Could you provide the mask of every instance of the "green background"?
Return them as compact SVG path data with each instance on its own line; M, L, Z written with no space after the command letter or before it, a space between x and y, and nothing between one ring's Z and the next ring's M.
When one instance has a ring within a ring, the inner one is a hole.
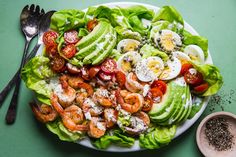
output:
M151 4L156 6L171 5L175 6L180 12L186 21L190 24L203 36L209 38L209 47L215 65L219 67L224 78L224 85L218 95L221 97L220 101L213 101L218 97L214 97L201 117L196 124L166 147L158 150L147 150L139 152L127 153L120 154L103 152L92 150L76 144L63 142L59 141L56 137L47 131L45 127L34 119L29 107L28 103L32 98L32 94L22 83L19 101L18 116L15 124L10 126L5 124L5 116L11 96L9 95L0 110L0 157L11 157L21 156L28 157L60 157L64 156L83 157L101 156L106 157L118 157L138 156L183 157L196 157L201 156L195 141L195 135L196 129L201 119L210 113L223 110L236 113L236 98L235 94L236 86L235 82L236 74L236 39L236 0L170 0L166 1L162 0L146 0L145 3ZM87 1L74 0L0 0L0 44L1 48L0 57L0 88L1 90L13 75L20 63L24 44L24 38L20 30L19 23L19 15L23 7L27 4L38 4L46 10L69 8L83 9L89 6L107 2L112 2L107 0L85 0ZM135 2L143 2L137 0Z

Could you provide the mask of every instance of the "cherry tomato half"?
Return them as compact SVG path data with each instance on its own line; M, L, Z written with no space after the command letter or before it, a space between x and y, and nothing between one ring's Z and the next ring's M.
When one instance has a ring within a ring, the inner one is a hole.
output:
M112 59L106 59L101 65L101 70L104 72L108 74L112 74L113 73L117 70L117 66L116 61L115 61Z
M101 71L98 73L99 78L100 78L105 81L110 81L112 79L112 75L107 74Z
M95 19L88 21L87 26L88 31L90 31L91 32L98 23L99 22Z
M202 93L206 91L209 87L208 83L204 83L199 85L195 87L194 88L194 92L198 93Z
M46 32L43 34L43 42L46 46L50 47L51 46L57 45L56 40L58 36L59 36L57 32L50 30Z
M117 83L118 83L120 87L123 87L125 85L126 81L126 76L123 72L119 71L117 71L115 75Z
M89 77L91 78L95 77L100 70L101 68L98 66L94 66L90 68L89 71Z
M68 73L75 74L79 74L81 72L79 68L74 65L70 64L72 63L68 63L66 64L67 70L70 72Z
M51 57L51 58L56 55L58 51L57 50L57 44L50 46L46 46L46 52L47 56Z
M71 31L68 31L64 33L64 37L66 44L74 44L78 42L79 41L78 32L74 30L69 30Z
M183 64L181 68L180 75L184 75L190 68L193 68L192 64L188 63L184 63L186 64Z
M202 74L197 71L195 70L197 69L191 68L184 74L184 78L187 83L193 86L195 86L201 84L203 82L203 78Z
M162 91L157 87L153 87L155 88L151 88L149 91L148 96L150 96L152 98L153 102L160 102L163 95Z
M61 72L65 70L65 59L58 55L56 56L54 56L51 61L50 63L51 65L52 70L56 72Z
M69 59L73 57L76 53L76 48L74 44L70 44L68 45L67 45L63 48L61 52L62 52L63 56Z
M160 80L156 80L151 84L151 88L152 88L156 87L160 89L163 94L167 93L166 92L167 86L165 82Z
M150 111L153 105L153 101L151 97L149 96L145 96L144 99L144 103L142 109L142 111L146 112Z

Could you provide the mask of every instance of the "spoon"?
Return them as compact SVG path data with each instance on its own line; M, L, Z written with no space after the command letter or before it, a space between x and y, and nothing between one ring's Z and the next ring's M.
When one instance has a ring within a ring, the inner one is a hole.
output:
M26 41L25 42L24 52L23 55L20 66L19 70L21 71L21 70L25 63L29 44L34 37L38 34L38 26L40 19L44 13L44 12L43 8L40 12L40 8L37 4L36 8L34 4L33 4L29 7L28 5L24 7L21 13L20 17L21 29L25 36ZM8 124L12 124L15 122L16 114L18 99L19 92L21 80L19 73L17 76L15 89L11 100L10 105L7 112L6 119L6 123Z

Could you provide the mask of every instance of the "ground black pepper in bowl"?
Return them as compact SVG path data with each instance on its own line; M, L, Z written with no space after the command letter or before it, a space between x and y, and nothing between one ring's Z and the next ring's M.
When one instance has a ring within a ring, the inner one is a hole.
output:
M215 117L217 118L213 118L206 122L205 133L207 139L209 143L209 145L213 146L217 151L223 151L230 150L233 146L235 144L233 140L235 138L229 130L229 124L225 118L221 117Z

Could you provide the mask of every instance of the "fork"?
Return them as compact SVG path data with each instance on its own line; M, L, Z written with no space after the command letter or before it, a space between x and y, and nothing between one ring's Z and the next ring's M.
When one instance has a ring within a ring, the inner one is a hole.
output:
M38 26L40 19L43 15L44 13L44 9L40 10L40 8L37 4L36 8L34 4L33 3L30 7L27 5L24 7L21 13L20 18L21 29L24 34L25 38L25 43L23 55L20 66L19 70L21 71L21 70L25 63L28 50L29 46L29 44L34 37L38 34ZM16 116L17 107L18 101L19 92L21 81L20 74L18 74L16 82L16 84L12 98L6 115L6 123L8 124L12 124L15 122Z

